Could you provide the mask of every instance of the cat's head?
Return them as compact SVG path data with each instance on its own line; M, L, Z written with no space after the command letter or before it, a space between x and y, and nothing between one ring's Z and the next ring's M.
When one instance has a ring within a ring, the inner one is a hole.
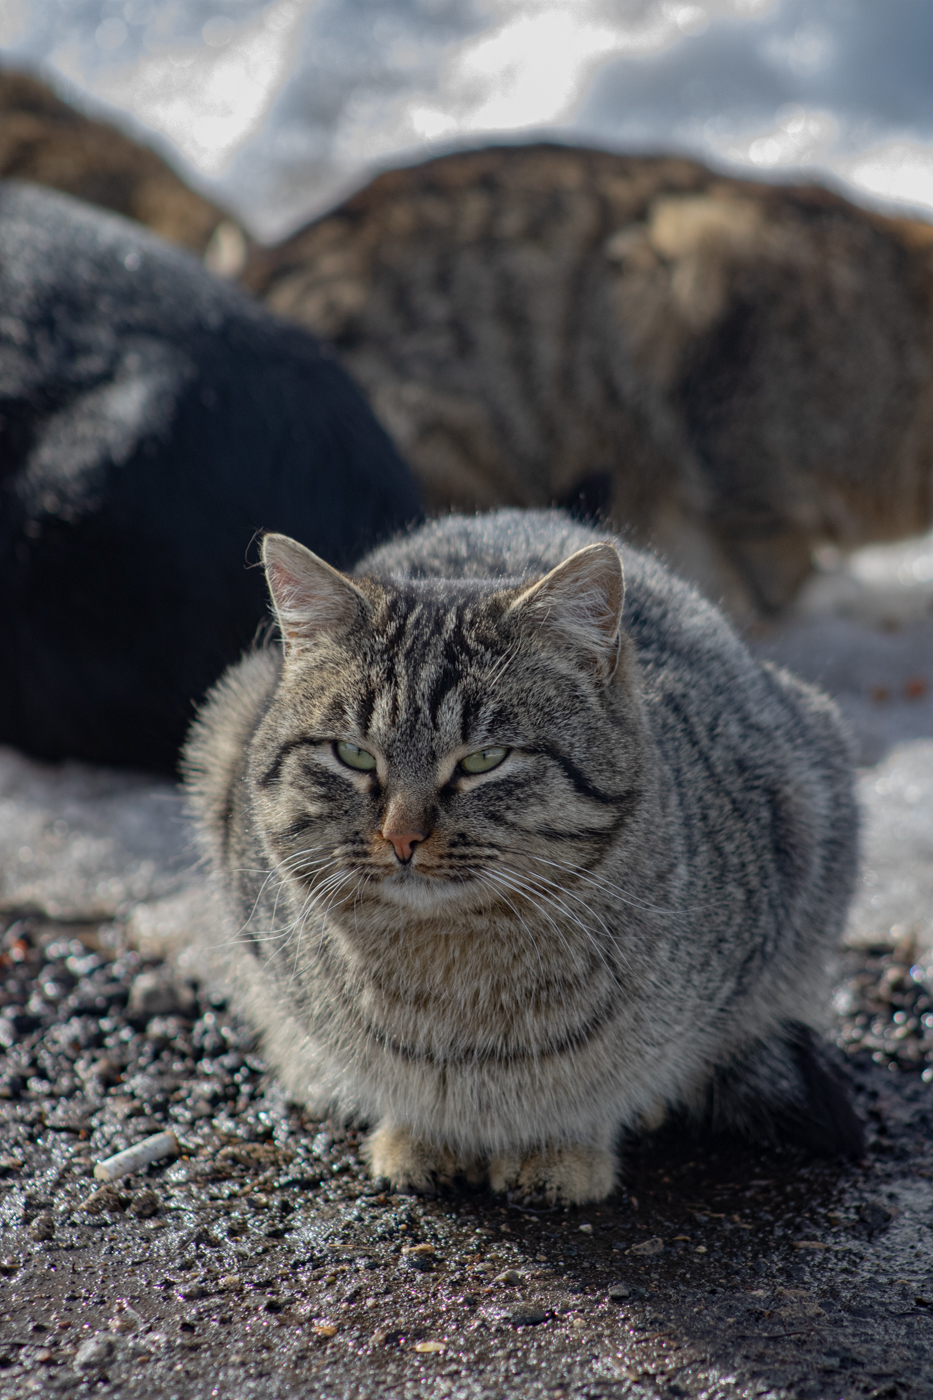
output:
M619 553L608 541L588 545L537 582L346 578L295 541L271 534L264 541L264 564L285 648L280 682L253 744L250 766L253 802L270 858L281 872L338 905L391 905L416 917L495 906L520 910L529 901L554 912L573 874L593 869L633 816L643 784L640 706L632 649L622 628L623 574Z

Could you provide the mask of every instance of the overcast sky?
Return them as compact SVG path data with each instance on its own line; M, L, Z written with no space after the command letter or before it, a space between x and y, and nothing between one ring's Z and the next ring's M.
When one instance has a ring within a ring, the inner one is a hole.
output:
M802 172L826 179L862 199L896 201L933 218L933 0L271 0L0 0L0 44L6 64L27 63L60 83L65 91L159 145L187 178L229 207L261 238L278 238L367 179L373 170L459 145L552 136L619 149L686 151L724 167L782 179Z

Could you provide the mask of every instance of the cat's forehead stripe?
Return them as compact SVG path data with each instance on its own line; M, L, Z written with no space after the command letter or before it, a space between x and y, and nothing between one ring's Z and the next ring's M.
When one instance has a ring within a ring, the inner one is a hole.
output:
M393 601L392 627L377 627L378 652L373 660L367 688L356 711L362 733L388 732L404 721L410 723L412 712L426 718L435 734L442 731L447 736L457 733L464 742L479 709L475 699L468 700L463 687L480 657L471 635L471 624L479 599L471 598L443 604L433 597L424 598L404 593Z

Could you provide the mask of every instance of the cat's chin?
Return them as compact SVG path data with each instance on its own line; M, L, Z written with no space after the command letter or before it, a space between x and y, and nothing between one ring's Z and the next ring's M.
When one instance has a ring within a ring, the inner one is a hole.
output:
M402 875L393 875L381 881L373 893L377 900L389 904L395 909L404 909L421 914L438 912L456 906L459 911L470 910L474 904L478 909L489 900L484 897L481 885L473 879L449 880L437 877L427 877L412 871Z

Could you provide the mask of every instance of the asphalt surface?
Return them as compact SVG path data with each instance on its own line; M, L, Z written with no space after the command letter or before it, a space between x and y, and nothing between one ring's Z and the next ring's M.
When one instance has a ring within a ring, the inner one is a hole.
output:
M120 924L55 924L33 917L6 923L0 972L0 1294L0 1398L53 1394L165 1397L476 1397L694 1397L933 1398L933 994L910 946L852 953L836 998L839 1053L869 1131L865 1161L843 1164L691 1138L677 1125L625 1146L624 1188L603 1207L533 1211L469 1188L429 1198L381 1191L360 1162L358 1131L307 1119L268 1081L249 1034L218 999L125 947ZM167 1126L176 1131L183 1153L101 1191L94 1163Z

